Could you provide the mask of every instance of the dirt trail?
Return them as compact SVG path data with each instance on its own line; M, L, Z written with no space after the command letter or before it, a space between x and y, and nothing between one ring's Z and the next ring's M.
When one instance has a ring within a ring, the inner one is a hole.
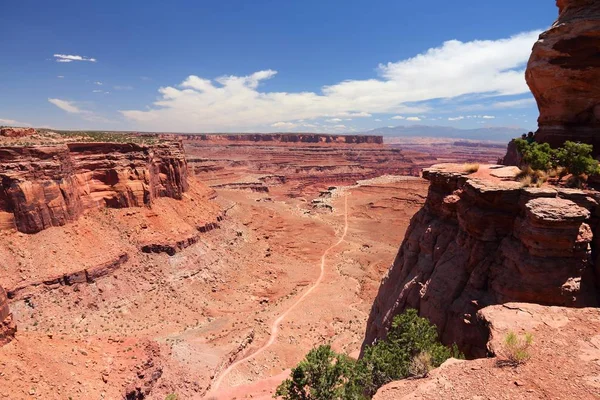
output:
M344 195L344 226L343 233L337 242L325 250L321 258L320 271L320 275L314 284L284 312L275 320L271 328L270 337L267 343L254 352L243 358L234 362L226 369L222 372L214 382L212 386L209 394L214 394L219 388L224 378L234 369L239 365L257 356L270 347L276 341L279 331L279 326L291 311L296 307L318 287L324 278L325 274L325 267L326 257L329 252L344 241L348 230L348 195Z

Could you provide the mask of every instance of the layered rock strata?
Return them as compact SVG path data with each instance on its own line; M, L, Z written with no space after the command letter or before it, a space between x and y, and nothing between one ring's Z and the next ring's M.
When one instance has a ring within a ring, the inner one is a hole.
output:
M383 137L374 135L341 135L327 134L305 133L278 133L268 134L203 134L183 135L163 134L162 137L167 138L181 138L192 141L227 142L256 142L279 143L322 143L345 144L383 144Z
M6 293L2 287L0 287L0 346L1 346L11 341L16 331L16 327L13 318L12 314L9 308L8 299Z
M0 229L15 229L27 233L34 233L53 226L60 226L75 220L86 210L105 207L119 208L149 205L156 197L168 197L179 199L188 188L187 177L187 166L181 142L169 142L151 146L115 143L71 143L53 146L9 147L0 147L0 178L2 182L0 193Z
M456 343L468 356L485 356L488 331L477 319L477 310L490 305L511 302L527 302L559 306L580 307L598 305L598 288L593 259L600 244L598 237L599 193L578 190L550 188L522 188L519 183L502 181L496 178L484 179L469 178L464 172L453 172L448 166L440 165L424 170L423 176L431 182L425 205L412 219L404 240L393 264L382 282L369 317L364 346L385 337L394 316L409 308L415 308L437 326L444 343Z
M558 0L559 17L549 30L541 34L539 39L535 44L526 70L526 80L537 102L540 111L539 128L535 140L549 143L553 146L560 146L567 140L580 141L594 145L597 154L600 149L600 89L597 84L600 79L600 2L593 0Z

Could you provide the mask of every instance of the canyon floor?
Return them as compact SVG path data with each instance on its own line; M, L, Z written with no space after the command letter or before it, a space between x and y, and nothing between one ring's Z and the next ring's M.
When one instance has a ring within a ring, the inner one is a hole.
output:
M0 397L15 399L87 399L144 398L161 400L174 392L181 399L271 398L274 389L313 346L329 343L337 350L357 357L364 336L367 317L381 279L392 262L412 216L424 203L429 184L414 172L438 160L433 154L457 161L494 159L497 151L445 144L447 150L428 153L376 145L351 146L226 144L184 143L191 172L190 187L181 200L157 198L150 207L92 209L74 222L29 235L12 230L0 230L0 256L3 260L0 285L6 289L18 328L17 335L0 353Z

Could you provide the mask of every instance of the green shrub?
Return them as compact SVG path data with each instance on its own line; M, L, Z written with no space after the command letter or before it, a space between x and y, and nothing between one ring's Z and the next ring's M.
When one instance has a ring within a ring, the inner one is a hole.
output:
M348 357L333 351L329 345L323 345L310 351L303 360L292 370L290 378L286 380L277 388L275 396L280 396L285 400L354 400L364 399L360 387L356 386L356 362Z
M411 309L395 317L386 339L367 347L362 358L356 361L335 352L328 346L321 346L310 351L292 372L290 378L286 380L277 388L276 396L282 396L284 400L358 400L371 398L380 387L392 381L412 376L426 376L431 369L439 366L450 357L462 358L456 347L449 348L439 343L436 328L427 319L419 317L416 310Z
M581 143L577 143L570 141L566 141L563 146L557 150L556 157L559 165L564 167L566 170L566 174L572 174L573 176L590 175L594 175L600 173L599 162L591 156L593 146L591 145Z
M437 367L449 358L454 356L458 358L462 357L455 346L449 348L439 343L436 327L426 319L419 317L416 310L410 309L395 317L391 328L386 339L366 348L363 358L358 363L366 373L362 374L368 378L363 384L369 395L373 395L382 386L394 380L402 379L411 375L410 367L413 359L421 353L425 352L429 354L432 367Z
M522 154L523 162L535 170L541 170L545 171L556 166L556 151L552 149L548 143L535 143L537 142L529 143L523 139L517 139L515 140L518 151Z

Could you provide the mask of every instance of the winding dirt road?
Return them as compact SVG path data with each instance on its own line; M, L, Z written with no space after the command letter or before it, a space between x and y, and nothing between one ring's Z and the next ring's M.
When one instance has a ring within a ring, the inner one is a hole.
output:
M229 367L222 372L214 382L212 386L209 394L215 393L219 388L224 378L239 365L257 356L270 347L276 341L279 331L279 327L282 322L294 308L295 308L315 290L321 283L324 278L326 272L325 267L326 257L330 251L342 243L345 239L348 229L348 195L344 195L344 226L343 233L337 242L325 250L321 258L320 270L320 274L316 282L285 311L274 321L271 327L270 337L267 343L252 353L245 357L232 363Z

